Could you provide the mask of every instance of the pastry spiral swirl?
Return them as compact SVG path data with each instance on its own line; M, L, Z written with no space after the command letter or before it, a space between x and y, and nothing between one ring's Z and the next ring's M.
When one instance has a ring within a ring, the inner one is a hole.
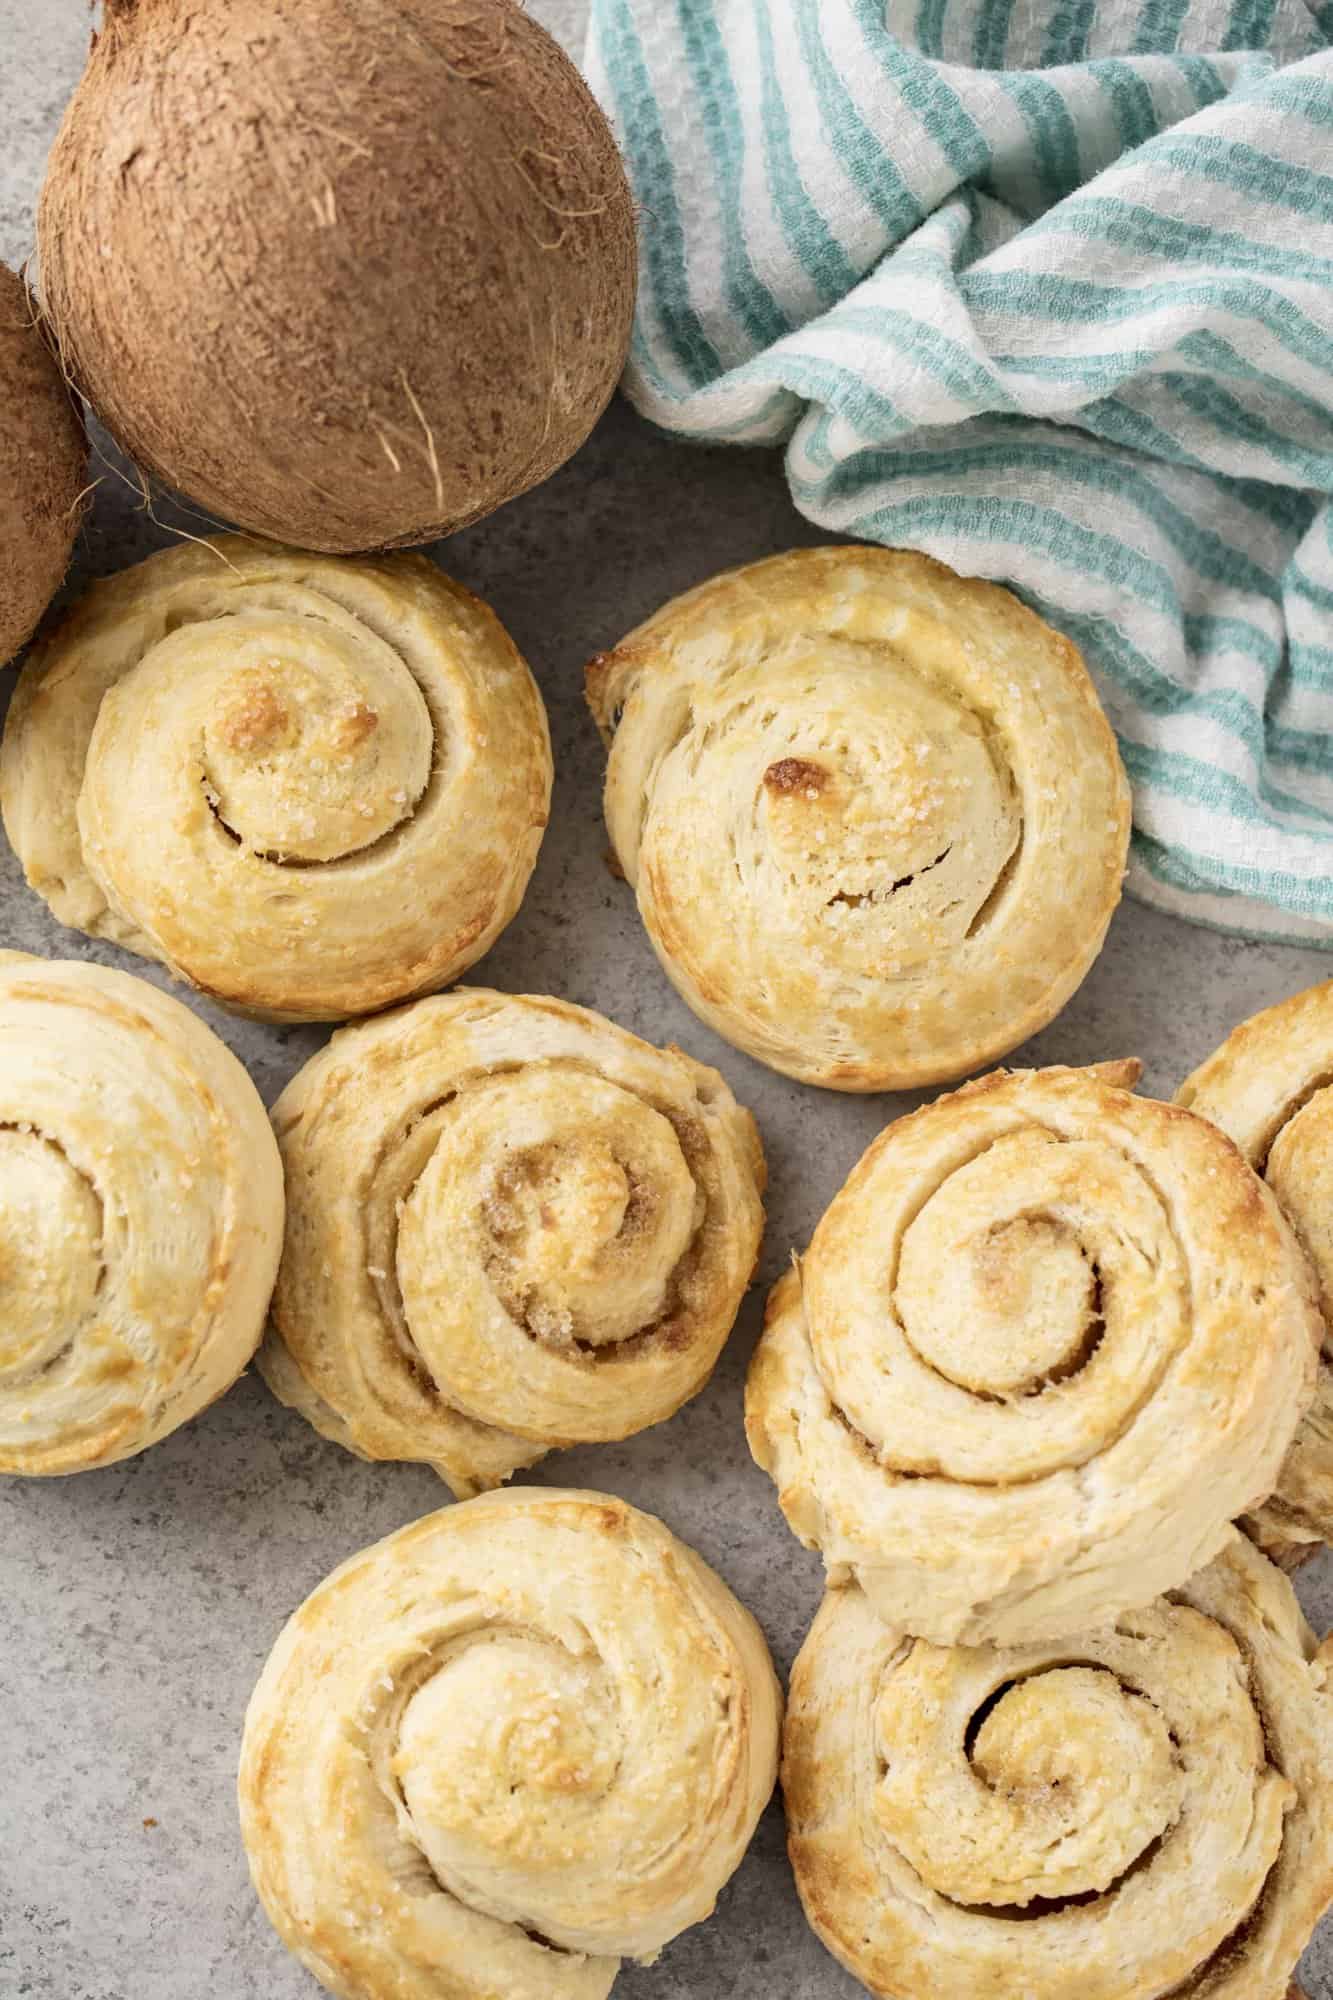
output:
M922 555L851 546L798 550L718 577L672 602L588 668L588 699L610 750L604 807L614 848L661 964L688 1004L723 1037L773 1067L807 1082L855 1092L954 1079L1002 1054L1053 1018L1092 965L1119 897L1129 834L1129 797L1112 735L1078 653L1002 588L964 580Z
M343 1030L296 1075L273 1109L289 1187L287 1238L261 1367L275 1392L329 1436L367 1457L428 1460L460 1497L493 1486L556 1445L621 1438L667 1417L708 1380L752 1274L762 1233L764 1162L754 1124L717 1073L674 1050L657 1050L590 1011L558 1001L462 988Z
M549 802L552 766L544 711L533 678L491 610L418 556L349 561L290 552L227 536L163 552L93 589L25 667L0 750L0 806L28 879L60 921L160 961L226 1004L271 1020L325 1019L371 1011L450 982L483 953L516 911L536 858Z
M215 1035L187 1009L138 978L90 964L45 961L0 952L0 1473L62 1475L124 1459L161 1440L226 1390L249 1362L260 1336L282 1238L283 1196L279 1157L261 1101L245 1072Z
M775 1779L781 1699L761 1631L719 1578L657 1520L600 1493L518 1488L436 1512L349 1560L313 1593L279 1638L248 1707L239 1783L242 1828L256 1890L282 1939L317 1979L346 2000L604 2000L622 1955L649 1960L680 1931L706 1917L743 1855Z
M1317 1282L1322 1318L1322 1349L1315 1400L1297 1434L1274 1493L1249 1524L1274 1558L1292 1560L1316 1543L1333 1537L1333 982L1294 995L1241 1024L1182 1086L1176 1100L1223 1129L1271 1188L1309 1257Z
M1213 1564L1167 1597L1056 1642L942 1649L887 1628L856 1586L828 1594L794 1668L782 1766L791 1856L806 1914L823 1943L881 2000L972 1994L1012 2000L1284 2000L1295 1963L1333 1892L1333 1702L1329 1643L1317 1651L1287 1579L1233 1528Z
M806 1258L776 1286L747 1387L747 1429L755 1459L774 1477L788 1522L837 1575L850 1567L887 1621L940 1643L1037 1640L1104 1620L1175 1585L1214 1556L1234 1517L1268 1495L1313 1389L1318 1326L1307 1265L1273 1198L1221 1132L1187 1112L1132 1095L1137 1064L993 1074L893 1124L873 1143L818 1225Z

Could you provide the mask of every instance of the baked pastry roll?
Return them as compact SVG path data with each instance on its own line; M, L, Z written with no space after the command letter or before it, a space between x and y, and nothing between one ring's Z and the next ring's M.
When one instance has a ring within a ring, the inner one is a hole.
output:
M1272 1190L1310 1259L1317 1282L1322 1319L1322 1349L1315 1400L1297 1434L1273 1494L1248 1525L1274 1558L1289 1564L1333 1534L1333 982L1297 994L1244 1022L1182 1085L1176 1101L1221 1126Z
M705 1918L742 1857L775 1781L781 1698L761 1630L717 1576L656 1519L601 1493L521 1488L436 1512L347 1561L308 1598L281 1634L248 1707L239 1782L242 1829L256 1891L284 1942L323 1985L347 2000L604 2000L623 1956L649 1961L679 1932Z
M122 1460L161 1440L225 1391L248 1364L260 1336L282 1240L283 1198L279 1156L261 1101L245 1071L216 1036L185 1007L135 977L92 964L47 961L0 952L0 1473L62 1475Z
M902 1088L956 1078L1004 1053L1048 1022L1076 989L1096 957L1120 894L1129 832L1129 795L1112 734L1077 650L1001 587L965 580L923 555L859 546L797 550L717 577L670 603L587 669L588 700L610 750L604 806L614 850L663 967L687 1003L722 1036L770 1066L807 1082L850 1091Z
M717 1073L673 1049L659 1051L591 1011L559 1001L462 988L343 1030L296 1075L273 1108L289 1193L286 1241L261 1368L276 1394L332 1439L369 1458L428 1460L460 1497L493 1486L558 1445L622 1438L666 1418L707 1382L752 1275L762 1235L764 1162L755 1126Z
M1017 1643L1082 1629L1169 1590L1216 1555L1232 1519L1268 1495L1313 1391L1319 1325L1308 1266L1273 1198L1221 1132L1190 1113L1132 1095L1137 1063L993 1074L893 1123L870 1147L817 1226L807 1256L775 1288L746 1389L750 1450L775 1480L787 1522L839 1580L854 1571L881 1615L896 1626L942 1643Z
M329 559L222 536L161 553L94 588L30 659L18 686L0 753L0 806L28 880L62 922L157 960L224 1003L273 1020L325 1019L372 1011L454 980L486 950L519 907L546 821L552 773L545 713L532 676L492 611L420 556Z
M806 1915L826 1947L881 2000L982 1995L1004 2000L1283 2000L1300 1953L1333 1894L1333 1720L1329 1642L1317 1650L1287 1579L1233 1528L1212 1564L1166 1597L1055 1642L944 1649L886 1627L856 1586L828 1594L794 1668L782 1763L791 1855Z

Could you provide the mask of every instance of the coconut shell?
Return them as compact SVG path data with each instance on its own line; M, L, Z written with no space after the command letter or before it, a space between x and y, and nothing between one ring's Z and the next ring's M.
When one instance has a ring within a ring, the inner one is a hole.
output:
M81 496L86 483L86 443L83 426L36 320L36 310L23 279L0 264L0 665L10 661L28 639L67 570L79 518Z
M633 307L635 248L632 203L615 143L595 100L558 44L511 0L106 0L106 20L51 153L38 219L44 302L68 370L130 457L215 515L288 543L336 553L426 542L478 518L547 477L579 446L609 399L624 362Z

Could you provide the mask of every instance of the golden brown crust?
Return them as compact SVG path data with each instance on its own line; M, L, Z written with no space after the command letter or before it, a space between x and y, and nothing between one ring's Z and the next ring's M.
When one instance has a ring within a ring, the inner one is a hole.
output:
M873 1143L821 1220L805 1259L775 1287L747 1386L747 1430L753 1455L772 1476L792 1530L822 1552L834 1581L853 1570L888 1621L944 1643L1041 1639L1105 1619L1172 1587L1212 1558L1236 1516L1268 1495L1312 1391L1318 1326L1307 1265L1272 1197L1220 1131L1188 1111L1136 1097L1120 1085L1134 1071L1113 1067L992 1074L894 1123Z
M548 810L552 770L545 714L532 676L491 610L419 556L348 562L223 537L166 551L95 587L32 657L20 679L0 750L0 807L29 881L61 921L160 961L229 1006L273 1020L325 1019L371 1011L454 980L485 951L516 911L535 861Z
M0 264L0 666L10 661L26 642L65 575L79 522L87 472L87 447L82 423L40 329L36 306L22 278Z
M250 1360L260 1335L281 1245L283 1204L280 1161L260 1100L246 1073L212 1032L183 1006L137 978L101 967L0 953L0 1472L52 1476L105 1465L139 1452L185 1423L230 1386Z
M609 748L605 812L615 850L663 967L688 1003L723 1036L766 1063L805 1081L855 1092L953 1079L1004 1053L1047 1022L1077 987L1096 955L1119 897L1129 833L1129 796L1112 735L1077 651L1002 588L962 578L923 555L857 546L797 550L717 577L672 602L587 669L588 701Z
M114 4L52 148L37 222L44 294L70 373L130 455L218 517L298 546L343 552L434 541L547 478L580 444L611 397L629 341L636 267L633 205L614 141L595 99L556 41L514 0L234 0L203 11L191 0Z
M1298 1957L1333 1894L1333 1769L1326 1754L1333 1717L1329 1648L1317 1651L1288 1582L1234 1529L1212 1564L1166 1598L1059 1641L994 1649L942 1649L885 1627L856 1586L828 1594L793 1670L782 1770L792 1862L808 1919L829 1950L880 2000L986 1993L1000 2000L1158 2000L1206 1993L1210 2000L1283 2000Z
M255 1886L279 1934L313 1974L344 2000L606 2000L621 1954L648 1960L683 1929L705 1917L742 1856L774 1783L782 1701L760 1629L717 1576L657 1521L607 1494L517 1488L433 1513L343 1564L292 1617L266 1665L247 1712L239 1781L242 1828Z
M1183 1084L1176 1099L1225 1131L1272 1190L1312 1263L1324 1326L1316 1397L1295 1441L1272 1498L1247 1525L1269 1555L1289 1561L1333 1536L1333 982L1297 994L1243 1022Z
M326 1435L367 1457L427 1460L460 1495L487 1489L560 1444L621 1438L666 1418L707 1382L752 1274L762 1235L764 1162L754 1122L717 1074L674 1049L657 1050L592 1012L560 1001L461 988L342 1031L295 1076L273 1109L289 1190L286 1245L261 1367L278 1397L299 1409Z

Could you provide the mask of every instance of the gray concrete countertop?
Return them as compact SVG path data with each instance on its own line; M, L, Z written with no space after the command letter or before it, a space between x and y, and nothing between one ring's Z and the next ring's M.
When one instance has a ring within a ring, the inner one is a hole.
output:
M234 1813L234 1769L243 1705L282 1620L344 1556L448 1498L424 1467L363 1465L317 1437L250 1376L202 1418L130 1463L65 1481L0 1483L0 1998L12 2000L313 2000L317 1989L277 1943L250 1890ZM865 1143L909 1100L826 1096L776 1077L716 1040L677 1000L657 968L626 889L608 873L600 811L601 749L581 699L581 664L667 597L722 567L818 538L792 509L775 455L701 450L664 441L618 402L574 462L542 489L438 550L443 565L492 602L533 664L550 710L558 777L551 828L524 908L473 980L586 1002L654 1041L672 1040L720 1067L759 1120L772 1168L768 1234L760 1276L711 1386L676 1419L623 1445L551 1456L531 1476L540 1483L606 1487L659 1514L714 1564L761 1619L784 1674L819 1602L820 1563L795 1545L743 1443L740 1392L766 1285L808 1232ZM1126 903L1097 966L1063 1016L1021 1052L1021 1060L1076 1062L1135 1052L1146 1060L1145 1089L1165 1095L1243 1015L1333 972L1318 953L1233 942ZM807 1931L790 1879L775 1805L713 1919L670 1946L656 1967L622 1972L617 2000L850 2000L859 1990ZM83 59L89 18L82 0L0 0L0 257L16 263L31 249L32 209L46 148ZM101 481L66 593L171 541L171 508L149 517L104 439ZM0 856L0 943L54 956L95 956L154 978L144 965L55 927L6 850ZM323 1033L255 1027L197 1003L272 1098ZM1300 1593L1318 1630L1333 1622L1333 1565L1323 1556L1301 1573ZM1324 1937L1302 1969L1311 2000L1333 2000L1333 1935ZM575 46L581 0L531 0L533 11Z

